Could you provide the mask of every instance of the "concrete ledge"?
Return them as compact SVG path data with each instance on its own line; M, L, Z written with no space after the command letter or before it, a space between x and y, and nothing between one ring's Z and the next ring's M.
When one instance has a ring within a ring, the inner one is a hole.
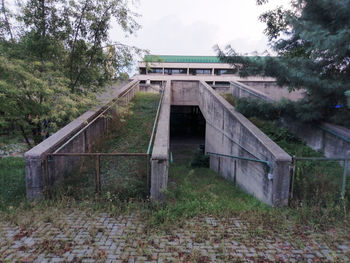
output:
M151 199L155 201L159 201L161 202L165 201L165 197L164 192L167 187L168 178L169 156L170 132L170 108L171 90L170 81L168 81L164 90L164 94L159 117L157 128L156 136L154 142L152 154L151 159Z

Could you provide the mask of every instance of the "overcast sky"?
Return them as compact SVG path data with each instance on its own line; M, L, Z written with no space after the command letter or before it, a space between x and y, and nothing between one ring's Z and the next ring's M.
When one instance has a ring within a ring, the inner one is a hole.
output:
M268 49L267 40L263 33L265 25L258 20L259 15L265 11L272 9L280 5L288 6L289 0L270 0L269 4L261 6L256 6L256 0L139 0L133 8L137 13L141 15L137 20L142 27L134 36L125 37L124 33L116 27L112 29L112 40L118 41L126 44L149 50L151 54L166 55L216 55L213 49L214 45L219 44L222 48L229 44L240 53L251 53L256 51L261 53Z

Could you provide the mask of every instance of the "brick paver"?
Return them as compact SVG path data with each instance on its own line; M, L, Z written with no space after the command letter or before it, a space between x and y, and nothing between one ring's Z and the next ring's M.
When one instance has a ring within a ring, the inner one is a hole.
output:
M87 214L81 211L68 214L63 213L53 222L31 224L25 229L0 221L0 262L70 262L199 262L325 262L329 261L344 262L350 262L350 239L348 233L344 233L344 238L333 238L333 231L314 233L301 233L298 239L286 233L265 233L264 235L254 234L247 224L236 218L230 218L218 219L209 217L192 219L187 220L182 227L177 226L167 230L152 230L143 223L142 215L125 215L114 218L110 217L106 214Z

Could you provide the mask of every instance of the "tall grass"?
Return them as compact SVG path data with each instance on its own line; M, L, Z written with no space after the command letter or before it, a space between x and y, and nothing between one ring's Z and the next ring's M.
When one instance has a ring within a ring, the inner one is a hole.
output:
M14 157L8 157L6 158L0 158L0 210L6 210L12 206L17 206L19 203L24 201L26 193L25 182L25 163L24 158Z

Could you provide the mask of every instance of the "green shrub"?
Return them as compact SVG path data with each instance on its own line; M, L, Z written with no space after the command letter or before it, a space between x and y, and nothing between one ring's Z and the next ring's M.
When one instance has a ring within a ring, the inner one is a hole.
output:
M338 162L334 161L320 162L322 161L298 161L294 189L295 204L304 203L311 206L320 206L324 208L337 207L339 204L342 173L343 169ZM322 153L313 150L302 141L289 132L287 129L277 126L273 121L265 121L254 118L249 119L268 136L291 156L306 157L323 157ZM350 177L348 180L347 199L350 203Z
M248 118L252 117L256 117L263 120L275 120L279 118L280 116L280 109L278 104L274 103L266 102L262 100L243 98L241 98L236 101L236 110L244 115Z

